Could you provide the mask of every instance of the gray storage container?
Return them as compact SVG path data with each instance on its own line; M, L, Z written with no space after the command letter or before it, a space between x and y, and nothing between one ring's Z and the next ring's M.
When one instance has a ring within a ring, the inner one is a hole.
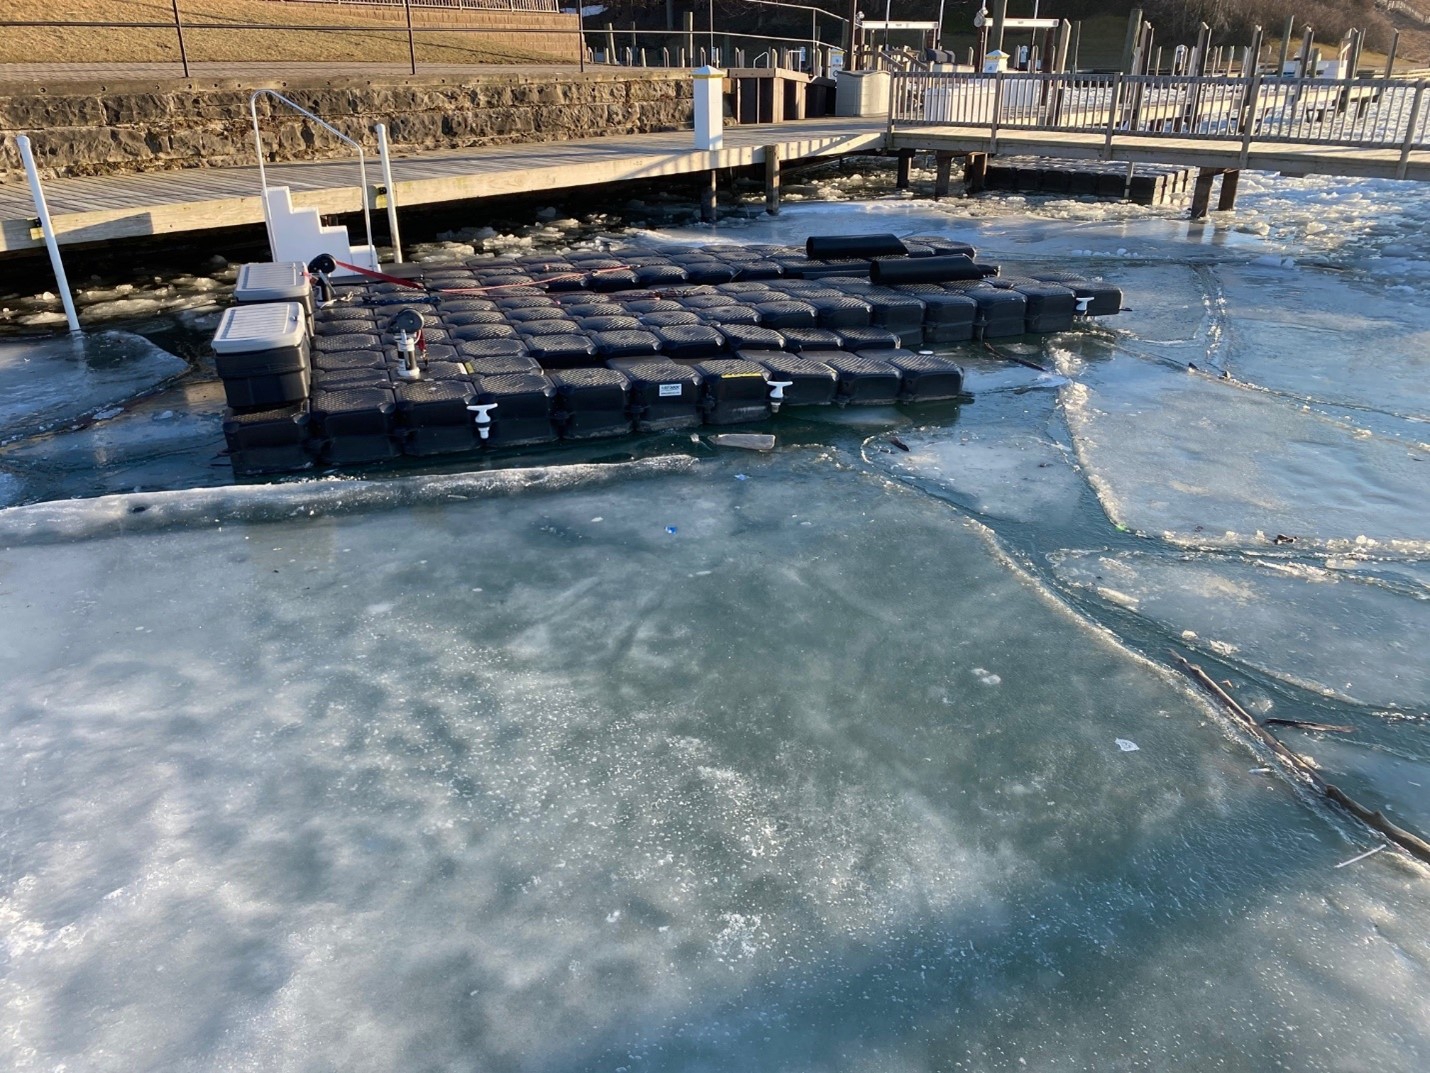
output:
M311 282L303 265L297 262L276 262L272 263L248 263L240 266L233 293L235 303L241 305L298 302L305 308L310 330L313 322L315 303Z
M224 384L228 405L238 410L256 407L270 407L301 401L307 398L309 386L309 344L304 306L297 302L234 306L224 312L212 343L217 371Z

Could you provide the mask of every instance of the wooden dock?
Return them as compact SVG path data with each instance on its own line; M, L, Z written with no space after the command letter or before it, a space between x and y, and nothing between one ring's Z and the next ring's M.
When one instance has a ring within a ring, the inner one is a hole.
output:
M928 150L948 152L1046 156L1073 159L1095 159L1191 166L1204 169L1240 169L1279 172L1294 175L1323 174L1350 177L1401 179L1430 181L1430 150L1416 150L1403 155L1398 149L1333 146L1254 140L1247 142L1161 135L1119 134L1109 137L1101 133L1034 130L1007 128L994 132L985 126L919 125L894 129L886 145L893 150Z
M783 163L884 149L886 141L886 119L818 119L765 125L726 127L723 150L695 151L690 131L431 152L392 161L398 208L680 175L765 163L767 147L773 146ZM48 180L44 186L59 241L67 246L263 223L258 168L254 167L210 169ZM326 215L360 211L363 195L355 159L269 165L269 185L289 185L296 205L314 207ZM0 254L42 247L27 187L21 183L0 185ZM369 184L381 181L374 159L369 157ZM372 208L385 207L385 199L372 188Z
M694 150L690 131L428 152L393 160L395 194L399 208L664 177L710 175L719 169L832 157L855 152L934 151L940 155L940 194L947 191L950 159L960 154L1023 155L1179 165L1200 168L1207 175L1241 169L1430 181L1430 148L1364 148L1253 138L1246 140L1180 136L1176 133L1071 131L922 122L890 124L884 116L858 119L831 118L757 125L727 126L721 151ZM46 190L58 239L64 246L195 232L263 223L257 166L48 180ZM312 207L327 215L359 212L364 196L355 159L269 165L269 184L290 186L296 205ZM26 186L0 183L0 254L40 248L42 242ZM385 208L375 160L369 159L367 198L372 209Z

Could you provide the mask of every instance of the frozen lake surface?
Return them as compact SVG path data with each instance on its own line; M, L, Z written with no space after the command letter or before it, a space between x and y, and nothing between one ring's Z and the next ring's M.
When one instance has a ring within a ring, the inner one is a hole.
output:
M1430 396L1430 301L1404 283L1430 261L1430 190L1247 177L1239 216L1205 227L1080 202L875 202L792 206L778 219L722 224L715 239L782 242L821 232L950 230L996 261L1098 273L1124 287L1129 311L1081 330L1009 345L1043 373L965 346L973 404L781 414L774 455L719 452L682 434L358 477L228 486L212 394L200 382L131 402L173 371L151 349L132 347L129 387L67 413L81 428L17 437L0 459L0 1006L0 1063L10 1070L883 1071L1138 1069L1420 1070L1430 1066L1430 902L1426 870L1394 851L1336 868L1384 840L1313 796L1169 669L1173 650L1202 665L1256 715L1351 726L1349 735L1279 727L1280 738L1353 796L1422 835L1430 829Z

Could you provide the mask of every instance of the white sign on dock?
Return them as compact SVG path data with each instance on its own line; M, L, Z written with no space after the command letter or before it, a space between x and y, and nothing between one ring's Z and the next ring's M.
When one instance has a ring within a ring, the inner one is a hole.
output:
M939 23L934 21L885 20L865 20L861 23L862 29L875 31L882 30L906 30L933 31L939 29Z

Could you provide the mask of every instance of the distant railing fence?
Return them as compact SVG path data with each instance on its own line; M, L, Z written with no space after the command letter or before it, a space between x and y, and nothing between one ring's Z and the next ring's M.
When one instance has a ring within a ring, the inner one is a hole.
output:
M520 11L558 13L562 10L559 0L278 0L282 2L311 4L315 3L370 7L438 9L457 9L491 11Z
M1159 76L1002 74L992 75L911 72L892 75L890 126L962 126L990 128L995 140L999 130L1034 130L1104 134L1109 143L1114 136L1171 135L1187 139L1273 142L1400 150L1402 162L1410 151L1426 148L1430 133L1430 103L1425 100L1427 83L1398 80L1352 79L1338 80Z
M633 67L696 67L708 64L723 68L778 68L803 72L815 76L832 76L839 67L843 56L843 48L814 37L794 37L722 32L714 34L664 30L617 29L609 25L601 30L587 26L585 39L596 43L586 54L587 62Z
M233 31L405 35L411 74L418 73L418 44L437 35L466 34L509 34L579 39L567 47L554 40L549 51L576 59L582 69L588 63L651 68L686 68L706 65L744 67L775 67L831 77L840 65L844 54L840 45L822 41L815 30L810 37L787 37L762 34L626 29L592 26L575 17L568 27L513 25L422 24L400 19L387 24L313 24L309 23L192 21L181 17L178 4L173 5L174 17L163 21L0 20L0 32L8 28L47 28L61 31L119 29L168 31L175 40L184 77L191 76L190 48L184 36L204 31ZM341 6L380 6L399 12L421 7L528 13L559 13L558 0L287 0ZM261 61L256 47L250 62Z

